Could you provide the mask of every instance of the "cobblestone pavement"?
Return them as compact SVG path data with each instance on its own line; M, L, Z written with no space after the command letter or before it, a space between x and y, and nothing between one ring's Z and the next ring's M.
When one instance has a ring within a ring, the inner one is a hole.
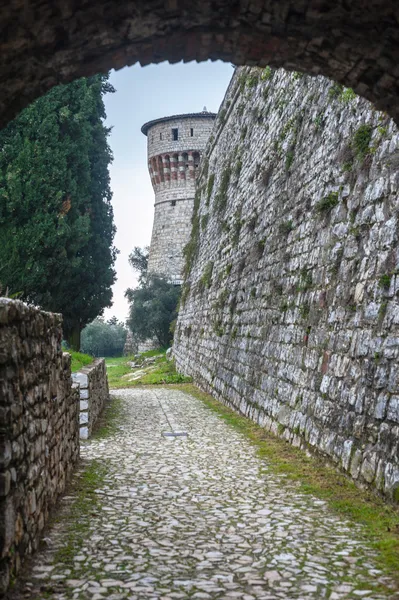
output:
M105 475L96 493L98 500L90 512L79 517L88 524L81 546L76 548L68 565L57 559L57 550L68 542L64 518L48 532L48 549L39 552L23 585L23 593L31 598L108 600L209 598L238 599L342 599L366 598L375 600L396 597L394 592L375 587L384 580L373 563L373 552L362 543L359 530L333 515L323 501L298 493L296 486L267 471L267 465L257 457L255 448L239 433L220 419L199 401L182 392L170 388L118 390L115 394L123 400L123 415L116 433L108 438L96 439L84 444L82 454L86 462L94 460L106 466ZM187 437L164 437L164 432L187 432Z

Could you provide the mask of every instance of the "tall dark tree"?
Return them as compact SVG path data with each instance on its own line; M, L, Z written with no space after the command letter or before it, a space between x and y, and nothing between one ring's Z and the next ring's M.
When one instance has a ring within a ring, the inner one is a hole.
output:
M102 95L114 91L106 76L100 75L55 88L26 109L0 133L0 281L11 289L22 293L22 298L50 311L62 312L64 319L64 334L71 347L79 349L81 329L111 305L112 292L111 287L115 279L114 264L117 252L113 245L115 231L111 201L110 179L108 169L112 156L107 140L110 129L104 126L105 110Z

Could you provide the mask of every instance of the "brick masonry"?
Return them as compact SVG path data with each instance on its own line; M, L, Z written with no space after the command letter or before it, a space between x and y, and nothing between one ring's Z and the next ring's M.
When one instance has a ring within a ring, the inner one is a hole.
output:
M80 407L80 415L79 419L80 425L80 439L87 439L91 436L94 427L104 407L107 400L109 400L109 391L106 367L104 359L96 359L92 364L72 374L72 382L79 387Z
M214 140L209 143L198 183L198 200L195 208L191 259L175 336L174 352L179 370L194 377L201 387L294 445L311 447L327 456L359 482L370 485L389 496L399 498L399 232L398 209L399 171L399 133L392 120L365 101L327 80L279 71L243 68L236 70L215 124Z
M10 578L18 572L24 556L33 552L37 547L40 535L48 518L50 509L55 503L59 494L63 492L79 456L79 392L71 386L70 354L62 354L61 345L62 335L61 316L43 312L17 301L0 299L0 594L7 588Z

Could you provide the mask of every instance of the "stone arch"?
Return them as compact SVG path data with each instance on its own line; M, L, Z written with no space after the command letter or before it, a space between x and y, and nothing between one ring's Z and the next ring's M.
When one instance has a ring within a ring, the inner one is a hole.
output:
M66 83L80 77L119 68L139 62L143 65L165 61L220 59L239 65L266 65L324 75L340 82L375 103L376 107L387 112L399 123L399 54L397 8L397 0L382 0L377 3L367 3L362 0L353 0L349 3L337 3L327 0L299 3L295 0L273 0L251 3L241 0L216 0L211 3L194 3L182 0L159 3L154 0L137 0L133 3L118 3L114 0L90 0L79 4L43 2L39 0L19 0L3 9L1 26L0 71L3 94L0 103L0 127L15 116L23 107L58 83Z

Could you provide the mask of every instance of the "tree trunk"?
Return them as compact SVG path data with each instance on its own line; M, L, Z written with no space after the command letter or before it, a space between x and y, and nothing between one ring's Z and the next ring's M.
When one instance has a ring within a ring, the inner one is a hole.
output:
M75 324L72 328L65 333L66 340L70 349L76 351L80 351L81 333L81 331L80 324Z

